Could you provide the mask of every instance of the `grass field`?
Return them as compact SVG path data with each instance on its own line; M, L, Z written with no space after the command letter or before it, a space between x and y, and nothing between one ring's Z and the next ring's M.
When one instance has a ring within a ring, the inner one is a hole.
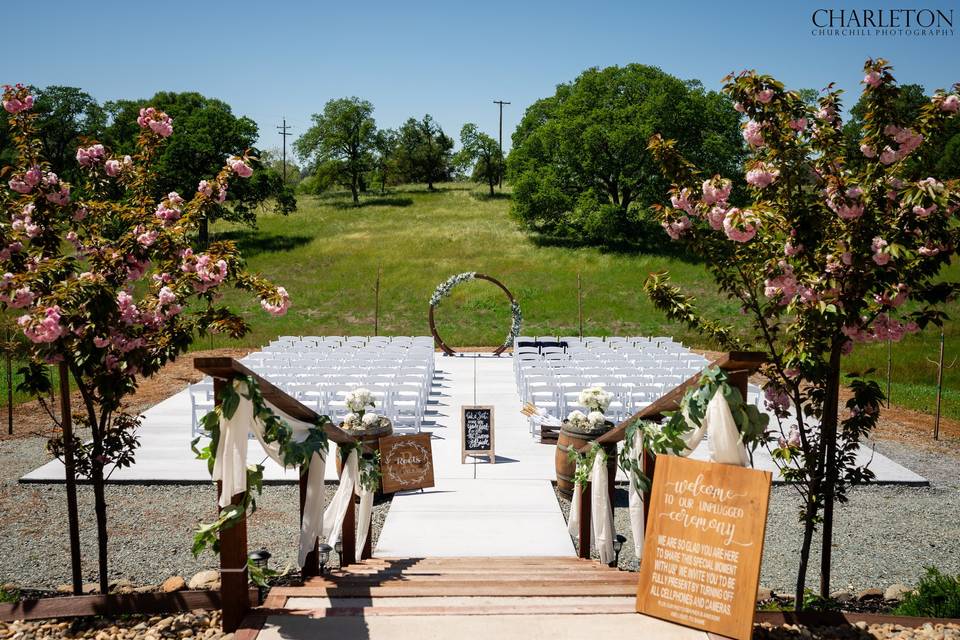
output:
M514 293L523 311L524 335L574 335L578 332L577 275L582 276L584 335L671 335L694 347L715 347L678 324L667 322L642 293L642 283L649 272L669 270L675 281L697 296L701 307L713 317L743 323L736 304L717 296L703 266L667 255L636 255L535 244L510 218L508 197L486 197L480 187L451 183L430 194L423 187L397 188L384 197L365 196L361 207L353 208L347 196L300 197L298 211L286 217L268 213L260 215L258 230L224 223L213 225L213 238L236 240L252 268L289 289L294 305L284 318L271 318L245 293L229 291L224 299L251 322L254 331L242 342L250 346L263 345L279 335L372 335L374 331L375 287L378 266L381 270L379 333L383 335L428 335L427 302L437 285L451 275L465 271L483 272L500 279ZM451 346L493 346L502 343L509 328L509 305L503 293L490 283L475 281L456 288L437 310L438 331ZM896 404L932 413L935 405L936 368L926 358L936 359L939 335L933 330L893 346L892 397ZM887 346L859 346L846 361L846 370L876 369L875 377L885 383ZM960 366L945 371L943 414L960 420ZM949 365L960 344L955 322L947 325L946 360ZM225 338L198 340L197 349L235 344ZM956 264L949 275L958 277Z
M244 313L255 329L245 342L258 346L279 335L372 334L374 330L374 287L379 266L382 272L379 325L380 335L428 335L427 302L435 287L450 275L465 271L483 272L502 280L522 305L524 335L577 334L577 274L582 275L584 335L673 335L694 347L714 347L694 333L664 319L642 293L642 282L649 272L667 270L714 317L741 322L736 304L717 296L702 266L666 255L628 255L591 249L537 245L509 219L507 197L487 198L480 187L454 183L432 193L417 187L395 189L384 197L367 197L360 208L351 207L347 196L299 197L299 210L288 217L263 214L257 231L222 223L213 226L214 237L237 240L249 261L249 266L288 288L295 303L287 317L272 319L241 294L229 293L226 300ZM450 345L499 345L509 328L509 305L500 291L491 284L478 281L459 286L437 311L438 330ZM926 358L936 359L939 335L933 330L893 346L892 395L895 403L932 413L934 407L936 368ZM877 369L875 378L886 381L887 346L859 346L846 363L847 370ZM945 371L944 414L960 419L960 367ZM960 344L955 323L947 325L947 365ZM226 340L202 341L197 348L228 345Z

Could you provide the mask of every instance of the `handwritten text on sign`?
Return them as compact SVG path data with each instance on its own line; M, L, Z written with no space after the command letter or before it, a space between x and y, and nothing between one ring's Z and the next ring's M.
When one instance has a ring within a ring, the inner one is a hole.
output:
M659 456L656 465L638 589L637 611L733 638L750 638L764 537L771 474L724 464L695 461L674 456Z
M461 459L462 464L468 454L474 456L479 453L484 457L488 457L491 463L495 463L494 442L494 406L466 405L461 407L462 440Z
M430 433L394 436L380 438L381 465L383 492L388 493L405 490L428 488L434 486L434 479Z

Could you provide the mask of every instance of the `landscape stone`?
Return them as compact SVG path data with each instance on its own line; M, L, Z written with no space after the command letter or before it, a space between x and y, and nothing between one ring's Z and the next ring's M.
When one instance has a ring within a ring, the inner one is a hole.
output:
M872 589L866 589L859 592L857 596L857 600L861 601L884 600L884 591L874 588Z
M830 595L831 599L841 603L849 602L854 599L854 594L847 590L839 590L834 592Z
M884 594L884 599L888 601L893 601L898 602L904 599L904 597L912 591L911 587L898 583L888 586Z
M183 577L179 576L171 576L165 580L160 586L160 590L165 593L171 593L180 591L186 588L186 583Z
M92 594L96 594L99 590L99 586L95 583L84 583L82 586L82 593L87 595Z
M771 600L773 598L773 594L772 590L761 586L758 589L756 601L759 602L763 602Z
M214 589L219 588L220 578L218 570L205 570L199 572L192 577L189 582L189 589Z

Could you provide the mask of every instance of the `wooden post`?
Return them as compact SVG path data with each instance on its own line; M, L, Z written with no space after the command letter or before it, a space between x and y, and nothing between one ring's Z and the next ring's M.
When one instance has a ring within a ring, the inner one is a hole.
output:
M939 440L939 435L941 416L942 382L944 363L944 333L942 329L940 335L938 367L937 374L937 388L936 411L935 422L933 436L934 440Z
M577 273L577 290L578 312L578 335L582 340L583 334L583 323L582 300L582 285L580 272Z
M375 286L375 317L374 336L378 336L379 322L380 281L381 279L381 266L378 264Z
M4 317L5 364L7 399L7 411L8 435L13 435L13 390L12 367L12 355L13 343L11 337L9 325Z
M655 457L650 451L645 449L642 453L641 462L641 472L652 482L653 477L655 470ZM645 533L646 523L648 521L651 496L649 489L643 493L643 511L644 531Z
M580 519L578 537L578 557L585 559L590 559L591 537L591 483L587 482L581 489L579 504L579 513Z
M320 575L318 541L317 539L314 544L313 550L307 554L304 565L301 570L301 577L312 577ZM307 493L307 484L308 476L307 469L302 468L299 480L299 496L300 522L302 527Z
M67 496L68 526L70 548L72 583L73 595L82 595L82 581L78 511L75 468L73 448L72 415L70 404L69 381L69 370L66 362L62 361L59 365L59 381L61 389L61 424L64 446L64 457L65 485ZM8 411L12 411L12 397L8 388Z
M248 587L246 519L244 515L234 526L220 532L220 556L222 615L222 628L225 633L231 633L237 630L251 608ZM219 407L222 400L223 388L231 381L214 378L214 404ZM232 497L231 504L239 504L242 500L242 493ZM222 485L218 482L218 504Z
M360 560L364 560L372 558L372 522L370 527L368 529L368 533L362 550Z

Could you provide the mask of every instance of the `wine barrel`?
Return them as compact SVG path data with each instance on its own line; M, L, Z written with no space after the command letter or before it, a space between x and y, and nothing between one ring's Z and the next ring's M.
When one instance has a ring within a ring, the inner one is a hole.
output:
M341 423L340 427L348 434L359 440L364 445L366 450L379 452L380 448L379 441L381 437L386 437L393 434L393 429L392 424L390 424L372 429L360 429L358 430L348 429ZM336 457L336 465L338 476L342 471L343 461L339 453ZM382 495L382 484L377 493Z
M572 498L574 487L575 464L569 457L568 452L572 449L579 450L615 426L610 422L605 429L587 430L574 427L565 421L561 428L556 447L555 460L557 483L557 487L561 494L568 498ZM609 477L612 485L616 477L617 463L617 453L616 444L603 446L608 457L607 462Z

